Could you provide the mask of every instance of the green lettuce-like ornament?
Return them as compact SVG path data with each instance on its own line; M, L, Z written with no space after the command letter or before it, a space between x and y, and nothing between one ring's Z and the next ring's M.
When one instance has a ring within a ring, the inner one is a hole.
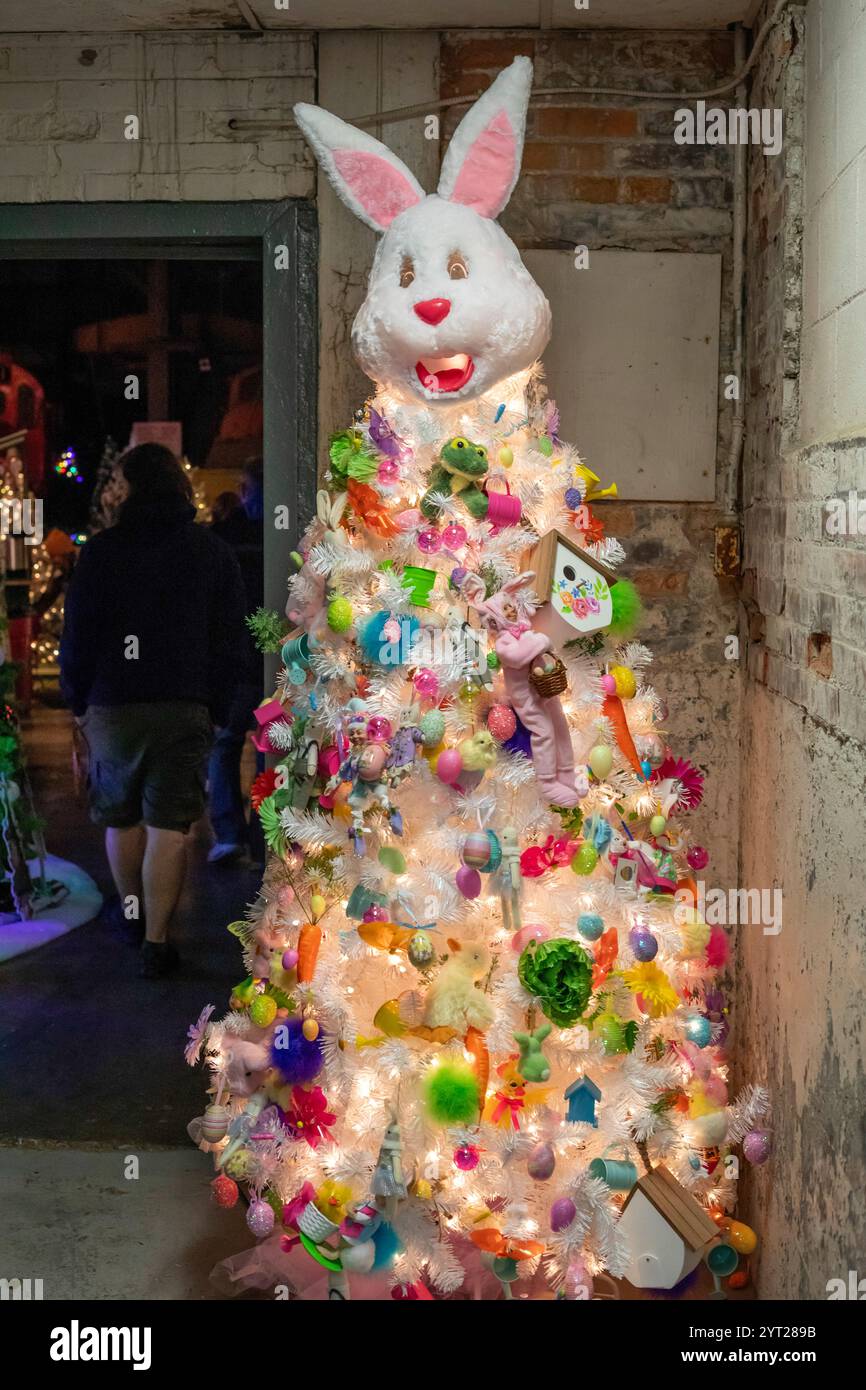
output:
M592 963L590 957L576 942L565 937L546 941L531 941L521 954L518 966L519 979L524 988L539 999L541 1010L556 1026L564 1028L573 1026L583 1015L591 994Z

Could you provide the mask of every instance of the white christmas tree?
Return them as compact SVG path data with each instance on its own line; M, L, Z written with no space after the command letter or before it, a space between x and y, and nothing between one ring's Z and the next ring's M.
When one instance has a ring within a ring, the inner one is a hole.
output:
M258 744L277 755L253 793L272 856L249 919L236 925L247 972L221 1022L208 1009L191 1031L188 1060L203 1059L211 1075L211 1104L190 1131L215 1157L214 1198L230 1206L246 1188L252 1232L277 1240L285 1283L301 1293L324 1265L330 1296L512 1296L511 1289L587 1298L603 1271L642 1286L672 1288L705 1257L717 1276L728 1274L755 1243L749 1228L732 1220L738 1142L753 1162L767 1158L766 1095L754 1087L730 1104L724 1046L728 1023L718 978L727 956L726 932L700 917L695 878L709 858L689 833L689 814L701 799L703 775L670 750L667 711L650 680L651 653L635 637L641 608L632 585L615 575L625 552L605 531L600 481L562 439L536 360L549 334L549 307L495 220L517 177L532 67L519 58L468 113L449 145L437 195L425 198L410 172L381 144L317 108L297 108L298 119L344 202L383 234L354 338L357 355L377 384L373 398L331 442L324 486L289 583L288 622L262 611L254 624L264 646L283 651L278 691L259 710Z

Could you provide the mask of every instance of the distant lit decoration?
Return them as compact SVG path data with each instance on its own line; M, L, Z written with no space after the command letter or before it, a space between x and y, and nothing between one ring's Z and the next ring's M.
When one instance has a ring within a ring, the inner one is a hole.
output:
M78 467L76 453L71 447L62 452L54 465L54 473L80 484L85 481Z

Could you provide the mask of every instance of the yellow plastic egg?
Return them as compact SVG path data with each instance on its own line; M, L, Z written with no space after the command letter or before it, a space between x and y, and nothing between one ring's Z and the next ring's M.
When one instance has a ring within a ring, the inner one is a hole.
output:
M314 1042L318 1036L320 1031L318 1022L313 1018L307 1018L303 1020L302 1029L303 1035L307 1041Z
M758 1239L753 1229L744 1223L733 1220L726 1224L726 1239L740 1255L747 1256L752 1254L757 1247Z
M323 915L326 910L327 905L323 895L316 893L312 893L310 901L310 908L313 919L316 920Z
M501 466L509 469L513 463L513 451L509 445L502 445L498 452L498 461Z
M636 693L637 685L633 672L627 667L615 665L610 668L609 674L615 679L616 693L620 699L625 700L633 698Z

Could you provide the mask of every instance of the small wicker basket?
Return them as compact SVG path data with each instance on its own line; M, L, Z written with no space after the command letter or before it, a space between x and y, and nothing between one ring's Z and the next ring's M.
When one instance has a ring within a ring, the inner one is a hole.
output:
M540 675L530 672L530 683L538 694L545 700L563 694L568 688L568 682L566 669L561 659L557 655L553 670Z
M339 1226L328 1219L311 1201L304 1210L297 1223L300 1230L317 1244L321 1244L339 1231Z

